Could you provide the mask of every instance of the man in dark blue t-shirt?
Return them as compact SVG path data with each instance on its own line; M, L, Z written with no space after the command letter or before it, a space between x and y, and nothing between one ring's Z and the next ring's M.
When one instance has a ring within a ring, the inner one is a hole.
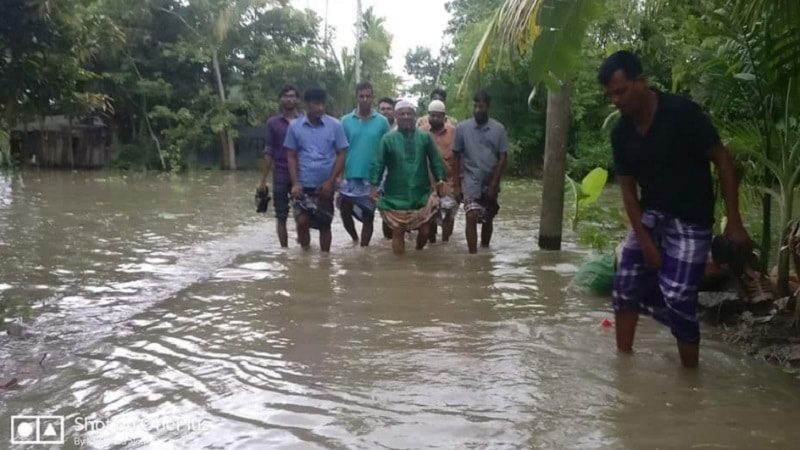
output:
M725 202L727 221L725 235L744 250L752 248L753 243L743 225L739 210L737 186L731 155L721 142L716 130L697 104L678 96L658 91L649 87L639 59L630 52L620 51L607 58L599 69L598 79L610 101L620 110L622 117L611 133L615 172L622 191L623 202L632 228L625 242L614 283L614 301L617 347L620 352L631 353L639 311L645 311L669 326L677 341L682 365L693 368L698 365L700 336L697 318L697 287L702 278L712 237L714 199L710 162L716 165Z

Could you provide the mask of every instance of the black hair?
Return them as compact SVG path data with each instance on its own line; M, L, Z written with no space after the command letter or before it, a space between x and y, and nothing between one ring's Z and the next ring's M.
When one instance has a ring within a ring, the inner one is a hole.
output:
M290 84L284 84L281 88L278 95L278 98L282 97L282 96L291 91L292 91L297 95L298 95L298 91L294 85Z
M635 54L626 50L622 50L614 53L605 59L599 68L598 73L598 82L603 86L607 85L616 71L621 70L628 80L633 80L642 75L643 71L641 62Z
M393 106L391 107L394 107L395 103L396 103L394 99L387 97L383 97L385 98L381 98L378 102L378 106L379 105L382 103L387 103Z
M368 81L361 81L363 82L359 82L356 86L355 92L357 95L360 91L368 89L372 92L373 92L373 88L372 84Z
M441 88L436 88L431 92L430 97L432 100L433 96L438 94L442 99L442 101L446 101L447 95L447 91Z
M316 86L315 88L311 88L306 90L304 94L304 100L307 102L317 101L324 102L326 101L327 94L325 90Z
M478 90L473 97L473 102L482 102L489 106L491 105L491 96L484 90Z

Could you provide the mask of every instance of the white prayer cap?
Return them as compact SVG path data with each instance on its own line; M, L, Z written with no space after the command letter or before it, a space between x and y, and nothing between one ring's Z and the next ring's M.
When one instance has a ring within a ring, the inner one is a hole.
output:
M445 113L446 111L445 105L442 101L438 100L434 100L429 103L428 108L428 112L432 112Z
M413 103L407 100L399 100L395 105L395 111L398 111L403 108L409 108L413 110L415 110L416 109Z

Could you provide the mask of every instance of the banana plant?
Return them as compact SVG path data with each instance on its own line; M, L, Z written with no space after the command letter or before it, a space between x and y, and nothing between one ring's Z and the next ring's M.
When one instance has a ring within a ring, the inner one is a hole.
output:
M577 231L579 222L586 212L586 210L597 202L607 182L608 176L608 171L602 168L598 167L589 172L579 183L567 175L567 191L572 195L573 205L572 230Z

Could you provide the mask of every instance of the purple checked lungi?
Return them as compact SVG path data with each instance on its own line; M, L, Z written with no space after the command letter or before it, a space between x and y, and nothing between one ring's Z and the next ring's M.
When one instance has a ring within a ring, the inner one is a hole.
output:
M671 328L672 333L679 341L687 343L698 343L700 339L697 311L697 287L704 274L705 265L712 238L712 230L708 227L688 223L671 215L647 209L642 215L642 223L649 231L661 253L662 263L660 270L653 270L647 267L635 232L631 230L627 236L614 280L613 297L615 311L637 310L652 315L655 319Z

